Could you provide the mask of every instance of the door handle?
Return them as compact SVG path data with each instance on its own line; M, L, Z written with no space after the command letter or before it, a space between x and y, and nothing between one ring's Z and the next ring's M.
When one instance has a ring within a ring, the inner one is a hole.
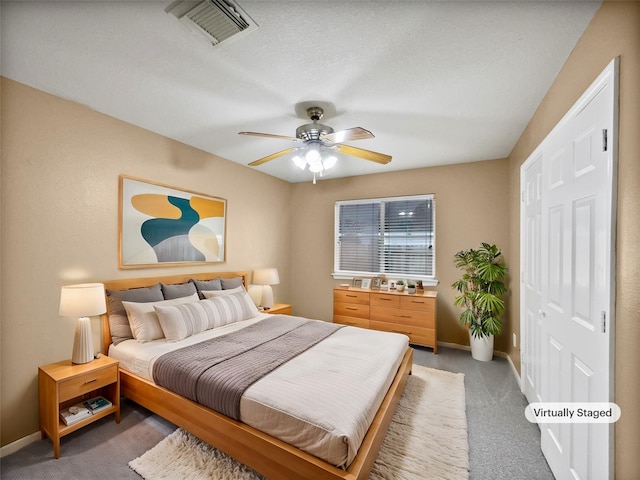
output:
M540 309L538 312L539 314L542 318L546 318L546 312Z

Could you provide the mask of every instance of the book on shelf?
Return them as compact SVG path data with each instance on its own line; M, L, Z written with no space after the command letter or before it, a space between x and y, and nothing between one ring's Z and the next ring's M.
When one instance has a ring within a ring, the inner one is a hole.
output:
M91 414L97 413L112 406L112 402L101 396L99 396L90 399L83 402L83 406L89 410Z
M65 425L69 426L92 416L92 412L81 403L79 403L61 411L60 412L60 417L65 424Z

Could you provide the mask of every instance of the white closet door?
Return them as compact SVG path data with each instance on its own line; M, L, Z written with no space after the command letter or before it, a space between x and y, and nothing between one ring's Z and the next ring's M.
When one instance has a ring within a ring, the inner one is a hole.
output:
M617 100L617 61L613 61L549 135L522 168L523 177L529 179L527 168L542 161L540 212L540 253L528 247L523 238L525 269L523 277L528 279L540 260L540 295L526 287L521 290L528 315L523 318L525 336L524 389L529 401L558 402L613 402L613 336L615 189L615 159ZM613 425L599 423L552 423L540 425L542 449L557 479L606 479L612 476L613 448ZM538 317L531 311L539 301L540 307ZM523 222L533 216L524 209Z

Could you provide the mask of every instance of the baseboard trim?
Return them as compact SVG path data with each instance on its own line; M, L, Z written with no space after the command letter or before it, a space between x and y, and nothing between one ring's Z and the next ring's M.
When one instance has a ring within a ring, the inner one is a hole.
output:
M507 353L495 350L494 351L494 355L502 358L506 358L511 368L515 378L522 392L522 385L521 378L511 358ZM438 342L438 346L448 347L454 349L469 351L471 350L470 346L446 342Z
M6 456L16 452L19 450L40 439L42 434L38 431L19 439L15 441L0 448L0 459Z

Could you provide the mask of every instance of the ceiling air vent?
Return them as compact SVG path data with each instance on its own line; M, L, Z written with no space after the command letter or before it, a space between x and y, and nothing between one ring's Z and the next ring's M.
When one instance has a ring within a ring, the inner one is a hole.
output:
M203 37L214 46L235 36L257 29L257 25L236 2L228 0L181 0L173 3L166 8L166 12L173 15L191 30Z

